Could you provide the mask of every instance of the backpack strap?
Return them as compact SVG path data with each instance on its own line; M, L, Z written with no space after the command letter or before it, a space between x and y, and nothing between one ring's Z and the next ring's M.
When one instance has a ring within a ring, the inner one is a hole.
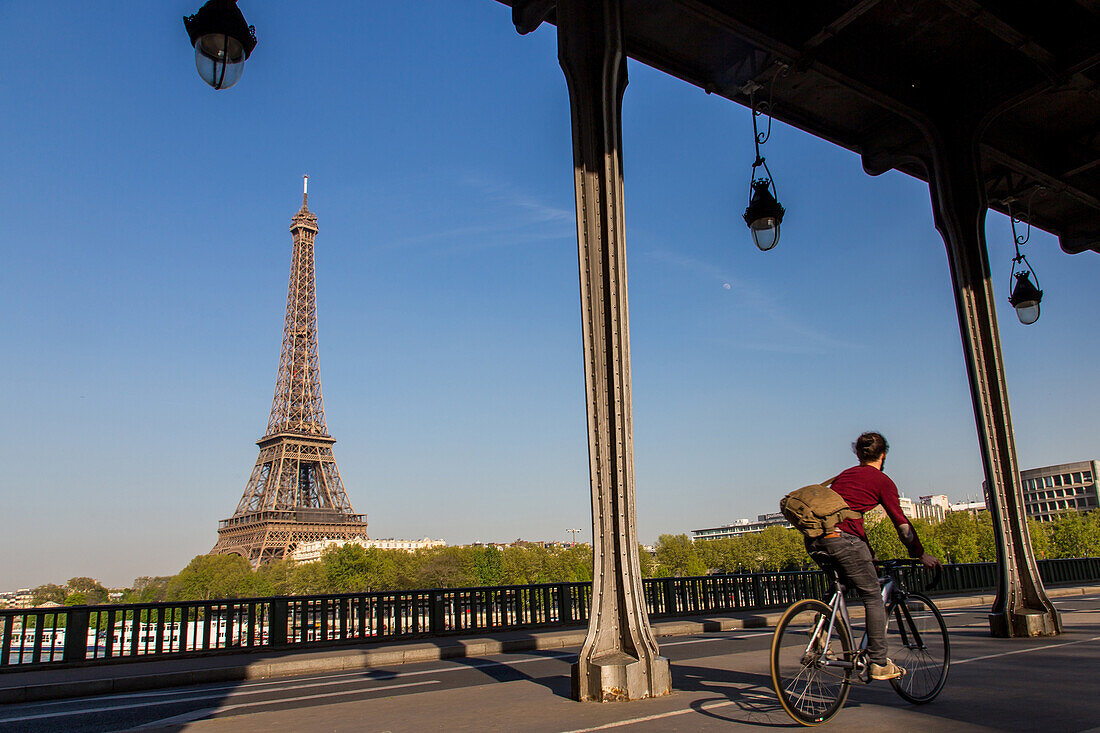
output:
M824 486L831 487L832 483L839 477L839 473L821 484L822 485Z

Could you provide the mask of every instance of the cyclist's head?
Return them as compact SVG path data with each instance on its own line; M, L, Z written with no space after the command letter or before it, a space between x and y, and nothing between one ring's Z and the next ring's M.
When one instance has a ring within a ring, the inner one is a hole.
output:
M889 445L883 435L877 432L865 432L859 436L852 446L853 451L862 465L877 460L881 455L883 458L889 449Z

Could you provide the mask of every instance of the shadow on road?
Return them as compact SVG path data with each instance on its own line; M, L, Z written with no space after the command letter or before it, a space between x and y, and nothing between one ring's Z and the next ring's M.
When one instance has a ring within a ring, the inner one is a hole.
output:
M492 662L474 657L460 657L447 660L453 663L467 666L480 672L497 682L528 681L536 683L548 688L556 696L571 700L571 680L569 674L557 674L538 677L532 676L505 661ZM531 650L523 652L524 658L542 657L548 660L558 660L565 664L570 664L576 661L576 654L565 654L558 650Z
M761 674L749 673L712 667L702 667L677 663L672 666L674 690L686 692L702 692L713 693L714 697L697 700L691 703L691 707L698 713L720 721L734 723L751 723L759 726L789 728L799 728L780 707L771 686L770 676ZM734 704L718 706L714 704L728 702Z

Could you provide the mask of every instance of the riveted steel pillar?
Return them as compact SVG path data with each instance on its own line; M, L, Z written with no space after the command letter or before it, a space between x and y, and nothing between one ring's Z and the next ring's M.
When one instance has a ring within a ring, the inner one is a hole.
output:
M980 175L977 126L949 113L940 119L949 120L928 132L932 157L929 172L935 223L946 244L972 396L987 487L987 499L993 522L999 571L997 595L989 616L991 635L1004 637L1054 635L1061 632L1060 616L1044 591L1027 530L1024 500L1018 468L985 237L986 200L984 183Z
M573 695L578 700L612 701L650 697L670 693L671 681L668 659L660 656L646 610L638 556L635 503L626 256L625 252L621 134L621 105L626 83L626 58L623 51L619 0L558 0L557 9L559 57L569 88L573 137L581 302L587 405L594 547L594 574L589 629L577 663L572 669Z

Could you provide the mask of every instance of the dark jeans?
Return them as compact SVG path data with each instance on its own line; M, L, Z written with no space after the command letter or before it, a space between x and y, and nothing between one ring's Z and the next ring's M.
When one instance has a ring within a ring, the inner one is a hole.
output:
M844 585L856 591L864 605L868 643L868 652L871 663L884 664L887 658L886 625L886 615L877 576L869 546L860 538L841 532L839 537L833 538L819 537L805 542L812 558L815 553L823 553L829 556L839 568Z

